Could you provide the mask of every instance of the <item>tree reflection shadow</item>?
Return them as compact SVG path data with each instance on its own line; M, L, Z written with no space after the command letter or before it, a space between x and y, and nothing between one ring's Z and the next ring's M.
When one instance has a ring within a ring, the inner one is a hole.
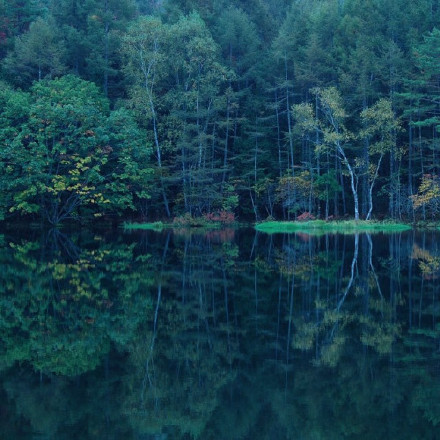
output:
M376 236L369 235L304 237L298 236L268 236L239 232L220 234L152 233L123 235L52 231L33 240L7 235L0 238L1 286L0 331L0 368L4 398L11 422L1 423L0 436L13 432L17 439L29 438L37 431L49 438L165 438L169 439L358 438L429 438L439 433L440 409L437 404L440 327L438 323L440 308L436 272L437 241L415 234ZM21 419L23 431L14 430Z

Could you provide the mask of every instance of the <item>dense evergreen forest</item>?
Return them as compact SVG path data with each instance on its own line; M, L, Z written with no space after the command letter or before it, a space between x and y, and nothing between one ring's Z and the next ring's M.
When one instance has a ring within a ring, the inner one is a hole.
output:
M212 0L0 0L0 219L8 221L23 219L58 224L69 219L171 219L183 216L248 220L311 218L388 218L409 220L436 218L440 210L440 29L440 1L428 0Z

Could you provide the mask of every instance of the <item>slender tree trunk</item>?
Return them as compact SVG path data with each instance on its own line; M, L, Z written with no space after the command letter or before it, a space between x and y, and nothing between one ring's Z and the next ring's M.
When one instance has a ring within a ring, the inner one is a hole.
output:
M344 216L345 216L347 212L346 203L346 197L345 190L344 181L342 173L342 169L341 165L339 161L337 161L336 168L338 173L342 196L342 211ZM338 207L336 204L336 208ZM337 200L337 198L334 199Z
M108 0L105 0L104 7L105 24L104 45L104 70L103 85L103 89L105 96L108 96L108 81L109 59L109 31L108 8Z
M292 131L291 111L290 106L290 93L288 83L288 76L287 59L287 55L284 56L285 65L285 69L286 97L286 113L288 128L288 133L290 152L290 156L291 164L290 162L292 176L294 176L294 151Z
M418 128L419 145L420 157L420 161L422 177L424 174L424 162L423 158L422 139L422 133L420 125ZM425 204L422 205L423 220L426 220L426 213Z
M370 183L368 191L369 207L368 214L367 212L366 220L370 220L373 208L373 188L375 183L378 176L379 169L383 158L383 154L382 154L379 159L377 167L375 171L375 173Z
M355 235L355 247L352 261L349 281L339 302L338 301L337 310L339 311L349 292L353 284L355 275L355 267L357 263L359 246L359 235L357 232Z
M276 116L277 136L278 160L279 172L279 177L282 177L282 160L281 143L281 139L280 120L279 115L278 100L278 96L276 88L275 90L275 112Z
M160 182L165 210L168 218L171 216L168 200L166 194L162 173L162 168L161 149L157 126L157 117L153 97L154 75L154 61L147 60L149 64L147 64L141 49L139 53L141 67L144 77L145 82L144 86L148 96L148 100L150 109L153 128L154 142L156 151L156 155L160 176ZM158 42L154 41L154 50L158 52Z
M230 116L230 99L228 95L226 106L227 104L226 115L226 130L224 144L223 166L222 181L222 189L225 183L226 179L226 178L228 154L229 132Z
M409 147L408 156L408 192L410 197L412 197L414 193L413 184L413 135L412 118L410 118L408 126L408 137ZM413 222L415 221L415 212L414 208L411 203L411 207Z
M255 139L254 160L254 189L255 199L252 198L252 202L256 219L257 222L258 220L257 209L256 204L257 192L256 194L257 178L257 165L258 145L258 130L257 132L258 124L258 120L256 115L255 122Z
M354 209L355 221L359 221L359 203L357 187L357 179L355 175L354 171L349 162L342 147L338 144L337 148L349 173L350 179L350 183L353 197L354 201Z

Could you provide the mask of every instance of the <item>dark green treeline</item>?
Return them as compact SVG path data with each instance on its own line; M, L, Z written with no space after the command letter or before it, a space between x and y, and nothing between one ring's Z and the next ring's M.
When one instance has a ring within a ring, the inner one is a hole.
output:
M423 0L411 3L401 0L275 0L231 1L137 0L13 0L0 2L0 217L9 221L21 216L54 224L71 219L88 220L105 216L139 219L171 218L185 214L197 217L221 211L233 213L241 219L295 218L303 214L324 218L334 217L434 219L440 210L439 153L439 94L440 6L437 0Z

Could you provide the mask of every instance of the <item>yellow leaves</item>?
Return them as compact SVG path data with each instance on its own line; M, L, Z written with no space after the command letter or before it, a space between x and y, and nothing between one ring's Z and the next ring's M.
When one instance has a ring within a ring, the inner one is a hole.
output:
M354 160L354 166L357 168L361 168L365 166L365 160L362 158L356 157Z
M54 264L52 267L53 270L52 275L54 280L61 280L65 278L66 272L66 268L67 270L66 264Z
M373 134L377 131L381 131L382 129L386 129L390 130L398 128L398 121L395 116L392 108L392 104L390 99L385 99L383 98L378 101L372 106L363 110L361 113L361 118L367 127L364 131L365 135Z
M367 170L369 178L373 178L378 170L377 164L370 163L368 166L368 170Z
M76 183L78 184L72 185L66 188L67 190L68 191L72 192L77 191L82 187L81 183Z
M360 339L363 344L372 347L380 354L387 354L391 352L394 341L400 334L400 327L398 324L389 322L375 322L363 316L360 321L365 327Z
M331 343L323 347L321 351L321 356L317 364L324 365L334 368L336 366L341 356L346 339L347 338L341 335L337 335L339 336L334 337Z
M426 174L422 176L422 180L418 189L418 193L410 197L413 203L414 209L417 209L423 206L429 205L433 212L437 212L440 208L440 184L439 179L436 175Z
M319 331L319 327L313 323L307 323L303 320L297 324L297 331L293 338L292 344L294 348L302 350L308 350L312 349L317 335Z
M344 139L342 135L338 132L334 131L326 130L324 135L324 139L326 144L335 145L340 144Z
M70 280L69 284L70 284L75 288L76 298L79 299L79 297L91 298L91 293L89 289L88 288L87 284L83 283L80 279L75 277Z
M54 280L60 281L67 281L69 285L73 287L73 289L69 289L72 299L78 300L82 297L91 299L91 293L92 289L83 274L86 273L95 268L95 264L91 262L89 258L80 258L74 263L65 264L57 262L48 264L48 269L52 271L52 276Z
M394 146L395 149L395 137L397 132L402 128L399 120L394 114L394 113L390 99L381 99L372 106L366 109L361 112L361 119L364 126L363 130L360 131L359 138L364 139L369 139L369 156L379 155L382 157L385 153L389 153Z
M294 187L299 190L309 189L311 181L310 171L303 171L298 173L294 176L284 176L279 179L279 186L290 186L290 189Z
M67 275L75 272L88 271L96 266L88 260L84 259L80 259L75 263L66 264L62 263L52 263L48 265L49 269L52 269L53 278L58 280L65 279Z
M336 87L330 87L326 88L316 88L312 89L312 93L316 95L320 101L321 107L330 123L332 126L335 123L341 122L347 116L345 111L343 107L343 102L342 97L340 93Z
M297 131L300 131L303 135L309 132L313 132L317 127L317 121L315 120L313 106L309 103L304 103L292 106L292 113L294 118L296 122L296 127Z
M107 249L98 249L94 250L87 251L90 256L91 259L92 257L94 261L98 261L100 262L104 260L104 258L111 255L111 251ZM96 236L94 239L96 241L102 241L101 237Z
M434 258L430 253L430 252L425 249L420 248L416 243L415 244L414 242L412 251L411 258L415 259L428 261L428 262L433 260Z
M283 200L289 198L290 194L294 192L297 197L301 197L306 198L312 195L316 195L316 189L313 185L311 176L309 171L303 171L301 172L294 175L296 176L284 176L279 178L278 182L278 186L276 190L279 198Z
M340 324L345 325L354 318L348 314L343 313L336 309L325 309L324 311L323 324L325 325L329 325Z
M440 256L433 256L430 252L425 249L421 248L414 242L411 257L419 261L419 267L422 273L424 279L436 279L439 277L440 265Z
M65 179L61 176L57 175L58 176L54 176L54 178L52 180L53 187L52 188L48 187L48 191L54 193L56 193L67 190L66 189L66 183Z
M83 174L91 168L87 165L91 162L92 158L89 156L82 158L82 157L74 156L73 155L74 164L74 168L70 170L69 169L69 174L76 176Z

